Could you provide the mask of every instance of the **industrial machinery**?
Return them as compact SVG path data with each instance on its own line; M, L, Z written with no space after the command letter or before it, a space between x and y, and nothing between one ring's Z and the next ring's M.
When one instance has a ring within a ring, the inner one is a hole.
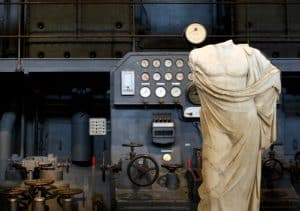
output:
M129 0L111 1L47 0L33 1L7 0L0 3L0 210L9 211L91 211L113 211L117 210L130 211L195 211L200 198L198 192L202 179L202 136L199 123L201 104L188 64L188 53L194 48L231 39L236 43L247 43L261 50L282 72L282 94L277 106L278 138L272 148L264 152L262 162L261 211L280 210L299 211L300 177L300 121L299 117L300 71L299 1L276 1L170 0Z
M115 190L114 203L116 210L138 210L143 209L150 210L155 203L155 210L191 210L195 209L196 202L193 203L189 197L188 181L185 175L186 169L195 167L194 149L201 146L200 132L198 123L199 119L200 105L198 97L191 80L191 73L187 63L187 53L130 53L123 58L112 73L111 114L111 163L122 161L121 171L113 175L113 185ZM132 147L130 154L126 147Z
M111 77L105 72L101 73L104 78L101 84L106 90L110 89L110 94L99 90L97 79L80 75L80 83L77 77L66 84L65 75L59 75L60 79L48 76L57 81L57 87L49 90L40 84L36 86L34 96L39 96L39 100L25 103L40 111L35 114L35 119L27 118L25 156L12 155L2 160L2 175L5 180L0 185L1 192L0 203L9 210L13 207L23 210L63 209L88 210L195 210L200 199L197 190L201 182L201 150L202 142L199 124L201 105L196 89L192 82L191 74L187 62L188 52L133 52L118 60L74 60L68 65L55 61L59 65L67 69L75 69L90 62L106 68ZM289 93L294 89L290 84L286 84L285 76L298 70L297 60L275 59L271 61L283 71L283 84L286 89L278 105L278 141L264 157L263 162L262 211L279 207L297 211L298 196L297 191L299 168L299 154L288 154L284 146L285 131L294 117L286 109L293 101ZM6 131L5 143L10 143L17 115L11 111L2 115L2 131ZM24 69L29 71L41 64L38 60L24 60ZM101 105L104 112L95 109L95 105ZM34 110L27 107L26 113L31 115ZM293 147L297 150L297 142L292 139ZM297 137L297 133L292 131L293 137ZM4 144L6 149L13 146ZM292 158L291 162L286 160Z

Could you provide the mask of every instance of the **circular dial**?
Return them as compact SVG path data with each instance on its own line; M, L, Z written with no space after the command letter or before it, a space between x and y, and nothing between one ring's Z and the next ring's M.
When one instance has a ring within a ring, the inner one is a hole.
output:
M157 59L153 60L152 64L154 66L152 67L159 68L161 64L160 60Z
M153 74L153 80L157 81L161 79L161 74L157 72Z
M186 28L185 32L185 36L188 42L190 42L192 44L199 44L203 42L206 38L207 34L206 30L204 26L198 23L192 23Z
M176 77L176 80L181 81L184 79L184 74L182 72L178 72L175 77Z
M196 86L194 84L192 85L188 88L188 99L191 103L195 105L199 105L201 104L200 102L200 98L198 94Z
M164 79L168 81L172 80L173 76L172 73L168 72L166 74L165 72Z
M141 66L144 68L147 68L149 65L149 60L145 59L144 58L141 62Z
M171 90L171 96L173 97L177 97L181 96L181 92L182 93L180 88L178 87L173 87Z
M172 160L172 158L171 154L167 153L165 154L164 154L162 158L164 160L162 161L168 162Z
M191 71L188 75L188 78L191 82L192 80L192 75Z
M184 61L181 59L177 59L175 64L176 64L177 69L178 68L182 68L184 65Z
M165 67L171 67L173 63L172 64L172 60L168 59L167 58L164 62Z
M143 74L142 72L141 79L143 81L148 81L150 77L148 73L144 72Z
M163 98L166 94L166 89L163 87L157 87L155 91L155 95L160 98Z
M140 94L143 98L147 98L151 95L151 91L150 88L146 87L142 87L140 90Z

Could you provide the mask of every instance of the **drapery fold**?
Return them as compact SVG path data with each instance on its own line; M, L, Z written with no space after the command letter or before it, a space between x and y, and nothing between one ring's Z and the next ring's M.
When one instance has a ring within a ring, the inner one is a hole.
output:
M198 210L203 211L259 211L261 163L261 149L269 147L276 139L276 105L281 88L280 77L280 71L274 66L256 49L252 48L247 45L236 45L242 49L247 59L248 67L246 87L238 89L228 89L220 86L212 81L199 62L199 51L194 50L190 53L189 60L189 65L193 74L193 81L196 86L201 102L201 114L200 119L203 142L203 157L202 172L203 182L199 188L199 192L201 200Z

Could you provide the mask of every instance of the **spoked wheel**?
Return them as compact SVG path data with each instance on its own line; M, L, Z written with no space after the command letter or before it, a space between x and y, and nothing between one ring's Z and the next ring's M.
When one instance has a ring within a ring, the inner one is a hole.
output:
M155 182L159 175L159 167L156 161L151 156L147 155L138 155L129 162L127 169L127 173L129 178L132 183L138 186L149 186L153 184Z

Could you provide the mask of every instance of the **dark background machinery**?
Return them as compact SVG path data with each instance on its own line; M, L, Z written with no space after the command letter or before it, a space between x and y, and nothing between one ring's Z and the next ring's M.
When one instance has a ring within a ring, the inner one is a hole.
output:
M9 211L9 203L30 209L42 210L45 204L50 210L69 209L88 210L193 210L198 203L197 188L201 181L201 132L199 126L199 112L201 105L196 101L197 95L189 77L187 62L188 53L192 48L231 39L236 43L247 43L259 49L282 70L283 93L278 104L278 140L271 150L265 152L263 160L262 210L296 210L300 188L300 166L299 162L300 140L299 98L300 46L300 4L297 0L269 1L182 0L122 0L118 1L60 0L0 0L0 92L1 96L0 111L0 171L1 203ZM190 45L183 36L185 28L194 21L206 26L208 36L205 42L197 46ZM55 180L47 180L49 175Z

